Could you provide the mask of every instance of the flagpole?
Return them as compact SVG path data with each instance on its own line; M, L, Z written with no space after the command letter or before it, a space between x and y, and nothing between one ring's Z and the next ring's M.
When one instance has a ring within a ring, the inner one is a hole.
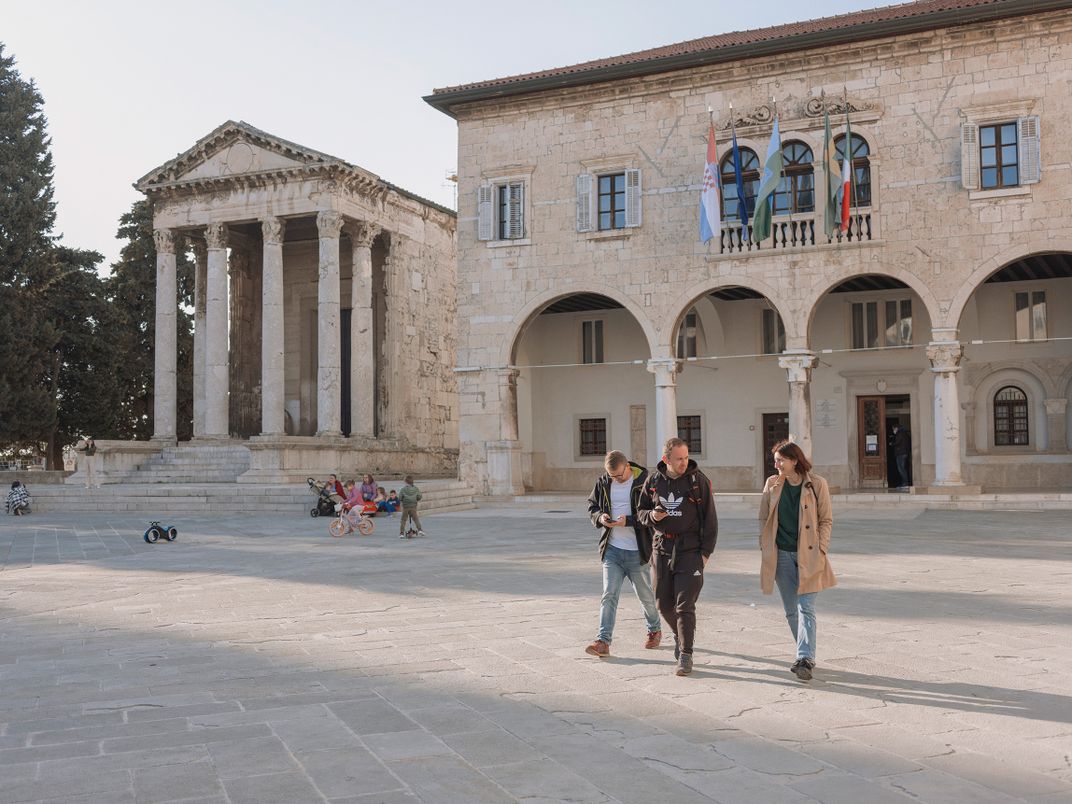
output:
M792 183L790 180L789 202L787 205L787 213L791 231L794 225L792 210L793 206ZM777 121L778 115L776 96L772 96L772 100L774 115L774 120ZM771 197L772 209L772 229L773 223L774 212L776 208L775 199L777 192L777 186L775 192ZM783 174L778 183L783 179L788 178L785 174L784 163L783 164ZM778 145L780 151L782 147L779 127L779 140ZM813 197L814 195L814 186L813 188Z
M849 105L847 99L847 87L843 87L843 103L845 108L846 124L848 136L845 148L845 153L849 160L850 174L850 210L856 210L856 212L852 212L850 217L858 216L858 204L853 204L853 202L858 200L856 196L855 168L851 128L849 121ZM860 236L860 223L858 219L856 220L857 232L857 239L859 242Z

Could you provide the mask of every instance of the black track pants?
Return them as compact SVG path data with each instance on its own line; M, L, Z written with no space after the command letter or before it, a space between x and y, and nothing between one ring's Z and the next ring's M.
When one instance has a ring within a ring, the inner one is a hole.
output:
M702 554L698 552L678 553L673 571L670 567L670 556L657 553L653 555L654 590L658 609L668 625L671 632L675 634L684 653L692 653L696 621L696 602L703 585L703 572L704 568Z

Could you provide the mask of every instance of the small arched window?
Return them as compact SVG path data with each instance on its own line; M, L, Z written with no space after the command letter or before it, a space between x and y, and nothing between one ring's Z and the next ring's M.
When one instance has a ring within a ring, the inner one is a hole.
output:
M1005 386L995 394L993 402L994 434L994 444L998 446L1029 445L1029 421L1027 396L1023 390L1014 386Z
M742 176L745 192L746 209L750 221L753 216L758 187L760 163L756 153L748 148L739 148ZM723 200L722 206L724 218L728 220L740 218L738 207L739 202L736 184L736 177L732 151L723 158L721 166L721 180Z
M788 214L814 211L814 177L813 154L811 148L802 142L794 141L783 145L782 151L783 161L783 175L775 194L774 214Z
M852 196L852 207L871 207L871 180L869 156L869 146L866 140L857 134L852 134L852 147L851 151L853 171ZM845 134L835 138L835 151L839 164L843 161L845 149Z

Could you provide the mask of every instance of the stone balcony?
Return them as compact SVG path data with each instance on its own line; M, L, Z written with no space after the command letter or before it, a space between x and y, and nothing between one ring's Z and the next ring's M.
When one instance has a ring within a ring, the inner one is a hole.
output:
M747 225L749 238L744 237L743 228L739 221L727 221L722 227L718 253L722 255L740 255L763 252L792 250L796 251L813 249L817 247L847 243L865 243L877 240L872 225L872 210L861 210L850 216L849 226L845 234L837 230L830 239L825 235L821 215L814 212L774 217L771 236L760 243L751 242L752 224Z

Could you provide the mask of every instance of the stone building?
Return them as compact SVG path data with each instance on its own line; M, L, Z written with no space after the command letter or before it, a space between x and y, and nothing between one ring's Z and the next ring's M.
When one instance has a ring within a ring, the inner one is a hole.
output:
M1072 125L1072 16L1068 0L928 0L825 19L709 38L542 72L435 90L425 101L457 119L459 140L458 346L462 477L491 493L585 488L600 469L604 449L619 448L652 465L666 436L681 433L720 490L757 489L771 469L767 455L773 441L791 434L811 453L818 470L844 489L911 485L949 490L1072 487L1068 402L1072 373L1072 147L1065 133ZM731 115L741 151L747 206L753 202L776 111L787 174L776 197L773 237L756 245L743 235L728 149ZM848 147L854 168L849 231L825 234L824 117L829 114L839 158ZM699 201L711 108L722 174L722 230L706 244L699 242ZM895 424L910 431L910 478L900 479L890 444Z
M193 449L210 456L213 450L241 470L240 482L300 481L312 472L455 474L457 465L458 419L455 366L455 214L388 183L356 165L279 138L244 123L229 121L135 183L153 203L157 266L154 439L150 444L107 444L105 473L116 478L164 447L174 452L176 436L176 251L191 248L195 257Z

